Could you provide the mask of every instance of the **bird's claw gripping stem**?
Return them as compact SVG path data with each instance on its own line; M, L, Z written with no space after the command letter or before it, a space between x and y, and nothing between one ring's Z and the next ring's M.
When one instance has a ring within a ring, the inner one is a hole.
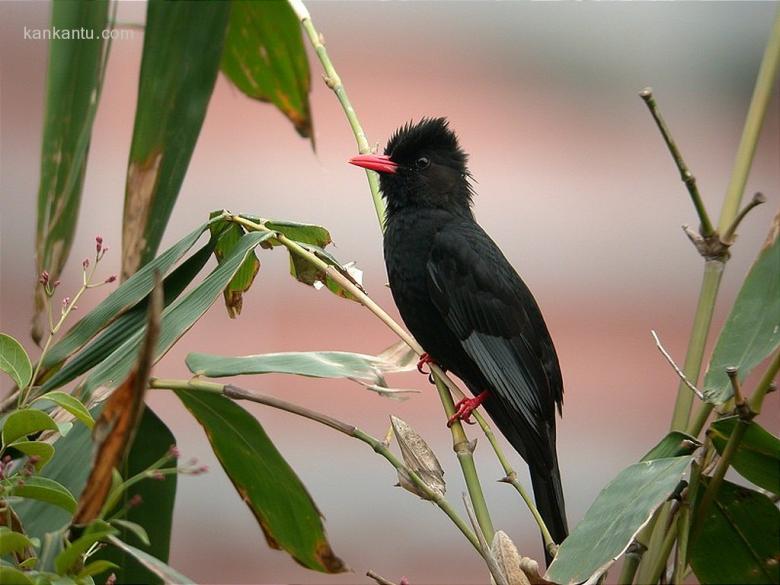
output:
M451 427L458 419L468 424L475 424L476 421L471 420L471 416L473 412L482 402L490 396L489 391L485 390L473 398L464 398L455 404L455 413L448 419L447 426Z
M423 369L425 365L433 363L433 360L427 352L421 355L418 361L417 366L417 370L422 374L428 374L431 372L427 372Z

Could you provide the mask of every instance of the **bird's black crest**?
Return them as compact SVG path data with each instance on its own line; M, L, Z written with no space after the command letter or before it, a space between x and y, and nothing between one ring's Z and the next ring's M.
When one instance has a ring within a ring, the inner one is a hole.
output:
M424 148L434 151L447 152L454 163L462 165L464 169L468 158L466 153L460 148L456 134L450 129L447 119L443 117L429 118L425 117L417 123L409 122L397 130L387 143L384 153L391 156L395 160L403 160L413 157Z

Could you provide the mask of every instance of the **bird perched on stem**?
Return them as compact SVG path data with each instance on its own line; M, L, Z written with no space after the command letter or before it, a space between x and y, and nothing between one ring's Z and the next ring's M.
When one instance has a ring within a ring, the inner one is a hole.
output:
M474 193L466 163L467 157L445 118L429 118L400 128L387 144L383 155L358 155L349 162L380 173L380 186L387 205L384 252L391 291L405 324L427 353L420 362L431 361L459 376L475 396L459 402L449 425L457 418L470 423L470 413L481 403L503 434L529 465L536 505L555 542L560 543L568 534L556 448L556 408L561 412L563 385L557 356L541 312L533 296L494 241L476 222L471 207Z

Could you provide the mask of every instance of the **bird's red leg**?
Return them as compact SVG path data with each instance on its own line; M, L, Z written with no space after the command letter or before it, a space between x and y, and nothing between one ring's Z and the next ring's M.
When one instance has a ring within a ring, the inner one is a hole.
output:
M456 420L460 420L468 424L475 424L475 421L471 420L472 412L491 395L488 390L483 391L473 398L464 398L455 404L455 413L448 419L447 426L450 427L454 424Z
M427 364L433 363L433 361L429 354L426 352L421 355L417 364L417 368L420 373L425 374L430 373L423 370L424 366Z

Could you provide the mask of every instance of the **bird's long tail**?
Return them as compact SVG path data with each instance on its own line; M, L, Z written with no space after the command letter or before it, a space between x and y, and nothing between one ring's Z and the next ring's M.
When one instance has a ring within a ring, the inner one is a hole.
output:
M536 506L554 541L559 544L567 537L568 531L563 493L558 465L556 456L552 470L530 465L530 473ZM552 561L552 557L545 546L545 558L547 566Z

